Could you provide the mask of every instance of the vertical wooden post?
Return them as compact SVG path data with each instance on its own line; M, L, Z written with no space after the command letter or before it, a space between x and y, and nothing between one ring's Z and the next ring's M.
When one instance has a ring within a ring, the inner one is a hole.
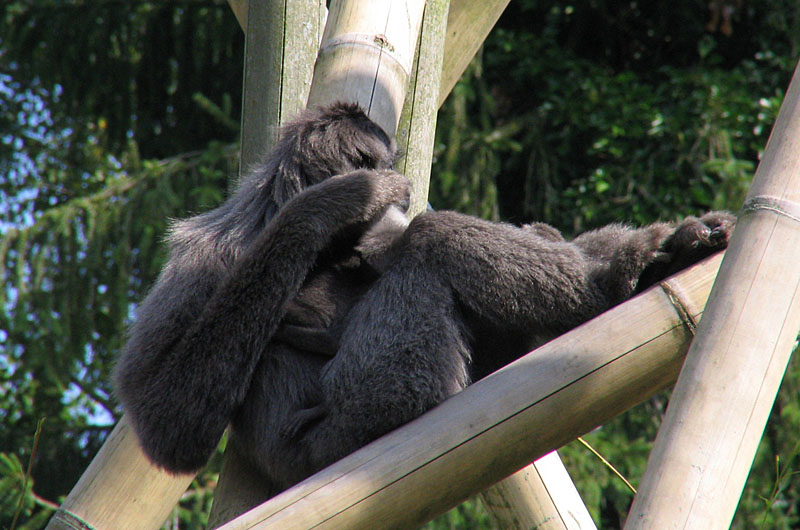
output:
M397 169L411 180L413 188L412 199L408 214L413 217L427 209L428 193L437 117L440 82L444 56L444 46L450 0L428 0L426 3L411 76L397 131L397 141L401 148L402 156L397 165Z
M245 172L253 165L261 161L275 143L280 126L304 109L311 84L314 63L324 23L325 0L260 0L247 2L230 2L240 22L246 21L246 41L244 71L240 171ZM261 502L272 494L262 479L233 447L229 447L225 455L209 518L209 527L218 526Z
M247 3L247 25L245 49L242 116L241 155L241 171L245 172L269 151L277 139L278 128L288 119L296 115L304 109L310 88L314 63L324 22L321 18L324 0L261 0Z
M800 199L800 72L797 68L760 163L708 303L708 307L679 378L625 526L626 529L723 529L729 526L800 327Z

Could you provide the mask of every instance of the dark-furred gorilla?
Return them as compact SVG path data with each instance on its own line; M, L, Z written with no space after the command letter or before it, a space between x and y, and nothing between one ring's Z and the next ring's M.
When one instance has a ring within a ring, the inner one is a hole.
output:
M492 371L529 351L534 345L566 331L630 297L635 291L726 246L735 219L729 213L715 212L674 225L659 222L639 229L615 224L566 241L556 229L542 224L517 227L450 212L426 212L407 225L396 220L408 201L408 182L390 168L396 155L393 141L354 105L338 104L305 113L284 129L281 141L265 165L248 176L230 199L216 210L177 223L170 234L170 259L140 309L114 376L117 392L146 453L157 464L173 472L195 471L204 465L229 422L233 427L232 445L257 467L274 494L422 413Z

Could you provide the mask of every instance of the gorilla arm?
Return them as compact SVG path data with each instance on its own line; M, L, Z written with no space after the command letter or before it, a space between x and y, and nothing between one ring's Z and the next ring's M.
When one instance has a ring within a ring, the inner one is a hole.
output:
M545 336L563 333L632 296L636 291L725 247L736 219L728 212L713 212L698 218L691 217L676 226L665 223L656 223L640 228L612 225L583 234L572 241L564 241L555 230L540 226L517 227L501 223L494 223L457 213L443 211L426 213L414 219L405 234L401 266L410 269L404 276L438 276L441 283L448 286L458 304L474 320L468 324L472 329L477 321L481 330L499 330L507 337L518 333Z

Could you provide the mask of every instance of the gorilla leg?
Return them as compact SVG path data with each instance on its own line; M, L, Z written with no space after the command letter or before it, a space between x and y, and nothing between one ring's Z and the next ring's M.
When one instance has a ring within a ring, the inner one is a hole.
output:
M420 415L453 394L463 389L468 383L469 356L468 337L449 290L425 263L412 263L407 258L383 276L352 310L338 353L323 369L322 384L326 414L320 421L308 429L300 442L308 451L313 467L318 470L341 458L373 440Z

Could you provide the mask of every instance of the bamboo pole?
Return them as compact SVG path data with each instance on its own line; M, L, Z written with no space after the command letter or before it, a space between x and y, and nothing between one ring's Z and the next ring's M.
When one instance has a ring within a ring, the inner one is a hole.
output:
M709 307L676 386L627 521L625 529L728 528L800 328L800 240L800 67L797 68L763 155L709 301Z
M345 0L331 4L315 67L313 81L308 100L308 107L320 105L343 99L358 103L366 110L368 115L390 135L395 135L410 77L425 4L425 0L391 0L380 2L368 0Z
M47 524L47 530L73 530L77 528L91 528L99 530L134 530L160 527L193 479L194 475L171 475L153 466L144 455L138 445L137 438L124 416L111 433L79 481Z
M445 44L444 57L438 100L439 107L443 103L460 77L507 6L510 0L451 0L447 21L447 32ZM246 7L249 0L228 0L231 7L242 29L246 29Z
M715 256L637 297L553 341L469 387L427 413L343 459L273 499L222 527L226 529L264 528L392 528L417 526L482 490L530 462L636 404L675 380L692 335L691 326L702 310L721 257Z
M507 530L524 530L534 528L538 530L591 530L596 528L566 469L556 451L552 451L518 472L480 494L481 499L498 527Z

